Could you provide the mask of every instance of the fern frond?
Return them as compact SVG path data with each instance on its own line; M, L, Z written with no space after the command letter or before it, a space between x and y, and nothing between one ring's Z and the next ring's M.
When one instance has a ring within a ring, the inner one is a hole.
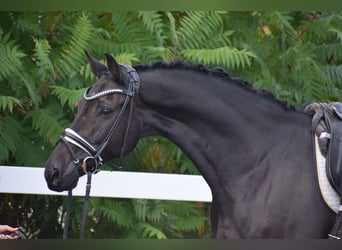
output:
M46 140L41 137L35 136L36 137L31 137L26 134L24 135L26 136L21 136L20 141L20 146L18 146L16 151L15 154L15 158L19 166L35 166L40 167L44 165L49 156L51 152L51 148L47 146Z
M326 13L323 13L317 18L312 22L308 24L307 25L307 26L303 28L306 29L306 35L308 39L306 40L315 40L317 41L322 40L326 40L326 41L335 39L334 35L334 31L330 32L326 32L331 28L334 28L334 23L335 15L331 15Z
M20 74L19 76L27 92L27 94L25 95L29 96L29 97L34 104L37 105L39 104L41 100L41 96L37 93L37 89L36 84L37 84L36 79L34 79L32 75L27 72L20 72ZM12 78L11 81L12 83Z
M203 227L204 227L205 221L206 221L206 217L202 215L200 211L196 205L198 203L191 202L169 201L167 205L167 209L169 214L172 214L174 218L170 221L173 225L175 227L185 231L196 231Z
M144 221L142 222L148 221L153 223L157 223L161 221L162 217L167 215L165 211L165 201L153 200L154 201L142 199L138 199L133 202L135 213L136 219L139 221Z
M334 27L332 27L328 29L329 31L335 34L337 38L340 42L342 45L342 30L338 29L340 28Z
M21 107L22 107L22 104L20 100L14 97L10 96L0 96L0 109L4 112L6 112L7 108L12 114L13 110L13 107L17 105Z
M136 54L128 53L123 53L121 54L117 54L115 57L118 63L132 65L137 62L139 62L139 59L138 59Z
M37 25L38 23L42 23L42 22L45 17L43 13L37 12L26 11L24 12L20 12L18 15L18 19L16 23L16 28L22 32L23 33L28 33L32 36L39 37L44 37L45 33L44 29L41 25Z
M91 69L89 64L85 64L87 65L84 65L80 67L80 71L79 72L82 77L87 81L85 82L89 82L89 84L94 83L96 79L96 77L93 73Z
M189 216L181 218L180 218L172 222L173 225L180 230L183 230L187 232L193 231L197 231L204 227L205 225L206 218L204 216L200 216L196 214L194 215Z
M294 45L288 48L285 53L281 55L281 59L285 59L288 64L293 68L297 68L298 69L306 67L311 64L316 64L317 55L315 52L316 46L309 42L308 43L301 45L303 46L298 46Z
M207 65L216 66L220 65L225 67L229 69L250 66L252 59L256 57L253 52L249 51L246 49L239 50L233 47L222 47L214 49L193 49L183 50L180 54L187 59L193 62L199 62L203 63Z
M198 170L193 163L181 150L177 148L178 152L177 155L179 158L177 161L178 164L179 162L179 169L180 173L185 174L191 174L198 175L200 174Z
M61 115L56 113L51 109L45 108L47 109L37 109L32 111L28 113L26 117L32 119L32 124L33 128L37 130L41 136L48 140L50 143L54 144L58 140L59 136L63 131L66 126L66 121L63 120Z
M34 39L35 47L34 52L34 56L36 59L36 63L39 68L38 73L41 77L41 79L45 79L46 75L51 73L55 74L53 65L49 57L49 55L51 52L51 47L48 41L44 39L40 40L36 39Z
M150 58L155 61L161 59L166 62L171 62L175 59L174 56L172 49L168 47L147 47L146 50L147 53L151 54Z
M336 65L329 65L325 66L325 71L328 76L329 77L331 82L332 82L339 87L342 87L342 65L334 66Z
M21 130L22 130L21 126L19 122L9 115L5 115L7 116L0 117L0 153L1 151L0 158L0 163L4 161L7 161L11 152L13 153L16 151L17 147L20 143L21 137Z
M138 13L138 17L142 19L144 25L150 33L156 37L157 42L158 46L163 46L165 38L163 34L165 29L163 22L162 15L156 11L139 11Z
M84 92L85 92L86 88L79 89L75 90L68 89L60 86L53 85L52 87L51 85L52 93L55 94L57 96L61 103L63 105L67 104L71 109L75 108L82 97Z
M329 19L330 21L328 25L329 25L328 31L331 33L335 34L337 38L340 42L341 45L342 43L342 31L341 27L342 23L342 15L338 14L333 14Z
M300 59L300 66L296 69L297 73L297 77L302 75L305 71L306 79L299 78L299 82L303 82L302 90L307 101L313 100L322 101L329 99L330 91L334 87L332 83L326 75L323 68L312 58L309 57Z
M75 24L71 27L72 34L67 45L64 49L63 54L63 58L60 62L61 71L62 71L65 78L69 76L74 72L79 70L79 69L85 62L84 52L89 46L94 34L94 28L91 21L86 14L82 14L77 20Z
M339 43L332 43L328 44L325 44L316 46L316 51L322 61L326 61L330 63L338 62L342 60L342 55L341 44Z
M295 29L291 23L292 20L293 22L293 17L291 16L289 12L281 12L275 11L274 14L274 18L277 25L277 27L281 32L283 36L283 42L284 40L284 35L286 35L286 39L294 41L296 38L296 36L297 34Z
M150 34L143 22L136 22L137 16L135 12L113 12L112 15L112 22L115 33L115 36L113 36L114 43L127 43L127 42L131 43L133 42L142 47L149 46L155 43L155 39L153 35Z
M6 162L9 158L10 152L9 150L3 142L4 142L4 139L1 138L1 134L0 137L0 153L1 151L0 159L0 163L2 163Z
M150 238L163 239L167 239L166 235L159 229L155 227L150 224L146 223L138 223L137 226L138 229L142 231L142 234L143 238Z
M90 46L90 47L95 48L96 48L94 56L98 55L97 56L99 60L102 56L103 57L104 53L109 53L113 55L115 55L125 53L138 54L141 50L141 46L138 44L132 41L125 41L117 43L112 40L104 40L100 38L95 37Z
M17 73L21 71L22 65L21 58L25 56L23 52L19 50L19 46L15 44L15 42L9 40L9 34L5 34L0 41L0 80L5 79L11 77L13 73Z
M168 201L167 205L167 209L168 213L177 215L179 217L186 217L191 215L192 214L197 213L196 209L195 204L194 202L190 202L174 201Z
M108 199L104 199L102 202L102 205L98 207L98 210L103 212L104 216L111 221L114 222L121 227L129 228L132 224L132 218L130 212L130 211L127 207L127 203L124 202L124 201Z
M222 13L218 12L210 11L190 11L185 13L187 14L180 20L180 27L178 31L179 43L180 46L185 49L193 49L203 47L208 39L217 32L217 30L222 24L222 20L220 14Z
M312 100L321 101L327 100L328 95L325 95L326 90L325 88L324 92L319 89L322 89L321 81L319 81L316 79L310 79L312 78L308 79L304 82L302 90L304 91L306 100L305 101L307 102Z
M148 201L144 199L138 199L133 202L135 212L135 216L138 221L144 221L146 220L147 210L147 203Z
M166 15L168 19L169 23L169 25L167 25L170 34L169 37L171 41L171 46L172 44L173 48L177 48L179 46L179 42L178 33L176 27L176 22L175 18L172 14L171 12L167 12Z

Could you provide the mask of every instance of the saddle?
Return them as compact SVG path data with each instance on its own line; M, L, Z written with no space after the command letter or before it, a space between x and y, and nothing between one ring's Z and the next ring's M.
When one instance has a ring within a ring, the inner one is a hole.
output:
M328 180L339 196L340 201L340 205L338 209L336 218L333 227L328 235L328 239L342 239L342 103L335 102L331 103L313 103L308 105L304 108L304 112L308 114L313 115L312 128L318 139L318 143L322 154L326 159L326 172Z
M332 103L313 103L308 105L304 108L304 112L310 115L313 115L312 128L318 138L319 146L322 154L326 159L326 173L329 181L332 186L342 199L342 103L336 102Z

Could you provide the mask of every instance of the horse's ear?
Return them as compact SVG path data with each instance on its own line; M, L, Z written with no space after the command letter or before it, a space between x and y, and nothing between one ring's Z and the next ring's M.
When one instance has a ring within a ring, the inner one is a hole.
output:
M112 75L114 79L115 80L119 81L120 79L120 69L119 65L114 58L110 55L106 53L105 54L105 55L107 63L107 67L109 71Z
M92 72L99 78L103 72L107 71L107 69L105 65L101 63L91 56L90 55L86 50L85 53L85 54L90 65Z

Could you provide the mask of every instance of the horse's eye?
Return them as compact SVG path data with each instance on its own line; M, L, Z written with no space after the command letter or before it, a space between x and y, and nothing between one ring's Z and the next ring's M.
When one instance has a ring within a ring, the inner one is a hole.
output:
M100 112L100 115L105 115L106 116L112 113L113 111L114 110L108 107L103 107Z

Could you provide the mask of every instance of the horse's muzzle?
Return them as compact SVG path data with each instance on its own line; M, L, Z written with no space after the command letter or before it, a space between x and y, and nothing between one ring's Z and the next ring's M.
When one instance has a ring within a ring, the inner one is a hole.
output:
M68 171L63 171L56 167L47 165L45 167L45 177L47 184L49 188L50 189L54 191L61 192L66 190L70 190L76 187L77 185L80 174L76 167L72 166L69 166L65 169ZM72 162L70 165L73 164Z

